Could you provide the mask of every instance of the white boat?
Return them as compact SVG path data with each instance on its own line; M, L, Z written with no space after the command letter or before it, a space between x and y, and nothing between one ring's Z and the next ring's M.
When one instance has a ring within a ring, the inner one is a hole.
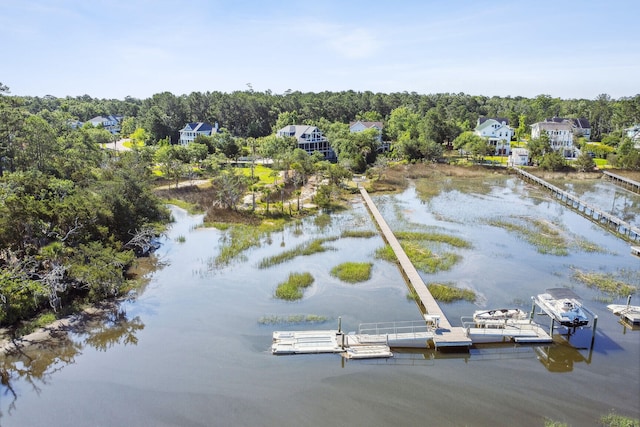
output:
M552 289L547 289L545 293L538 295L535 299L536 304L547 314L562 325L568 327L579 327L588 325L589 319L586 312L583 308L579 298L574 292L567 288L554 288Z
M478 325L482 325L502 323L524 320L528 319L529 315L527 312L517 308L513 308L509 309L501 309L479 310L474 312L473 317L474 322Z

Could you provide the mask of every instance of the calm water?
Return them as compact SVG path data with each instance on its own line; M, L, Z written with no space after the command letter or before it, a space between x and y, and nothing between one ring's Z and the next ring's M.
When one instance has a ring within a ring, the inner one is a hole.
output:
M549 287L572 286L599 317L594 349L588 350L592 330L580 331L569 340L557 335L557 344L544 346L485 346L464 354L403 351L390 360L345 361L337 355L273 356L269 350L274 329L335 329L340 316L344 330L355 330L360 322L420 319L416 304L406 299L406 286L395 265L374 259L374 251L384 244L380 237L365 239L343 238L326 245L334 249L267 269L256 268L261 259L315 238L338 235L345 229L376 230L362 202L356 199L351 210L333 216L328 224L308 218L303 225L272 234L261 246L246 253L246 259L223 268L211 268L221 245L222 231L196 228L202 219L175 208L175 222L152 264L157 267L136 299L125 303L105 321L89 325L87 332L72 334L69 339L1 362L12 372L11 387L0 387L0 426L65 426L74 425L129 426L299 426L344 425L357 426L422 425L447 426L543 425L546 418L576 426L596 425L599 417L615 409L616 413L640 418L640 332L623 328L594 291L572 280L573 269L628 275L637 280L640 261L629 255L629 245L545 196L543 192L515 178L497 177L469 184L452 180L441 183L443 192L428 201L421 201L413 187L399 194L373 197L392 228L405 230L428 229L454 234L474 244L472 249L431 248L457 252L463 259L449 271L423 275L425 281L451 282L475 290L480 297L476 304L462 302L442 306L452 324L479 307L530 306L531 297ZM543 219L555 223L573 236L589 240L606 250L600 254L573 250L569 256L543 255L516 235L486 224L494 217ZM289 303L273 299L274 288L292 272L311 272L316 280L301 302ZM329 275L330 268L345 261L373 261L372 279L357 285L345 284ZM330 319L324 324L264 325L261 318L313 313ZM600 183L586 190L595 200L611 191Z

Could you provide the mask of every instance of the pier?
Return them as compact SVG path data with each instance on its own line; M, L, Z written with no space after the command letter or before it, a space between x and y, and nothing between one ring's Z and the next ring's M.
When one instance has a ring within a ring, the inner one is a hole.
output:
M366 189L360 187L360 191L367 206L378 226L384 238L396 255L400 269L410 285L414 289L417 296L417 301L423 311L426 321L434 324L434 335L433 340L435 348L442 347L469 347L473 341L466 335L464 327L452 327L447 318L430 292L414 266L404 251L399 242L373 202Z
M622 237L632 242L640 242L640 228L635 227L619 218L593 206L581 200L577 197L549 183L542 179L519 168L514 168L521 178L529 182L535 183L549 190L554 196L557 199L580 214Z
M607 171L603 171L604 177L615 183L615 184L635 193L640 195L640 183L631 179L617 175Z

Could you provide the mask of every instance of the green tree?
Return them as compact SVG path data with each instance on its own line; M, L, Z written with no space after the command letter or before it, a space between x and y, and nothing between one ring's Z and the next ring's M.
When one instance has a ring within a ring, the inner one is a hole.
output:
M587 151L583 151L578 157L573 164L574 168L581 172L591 171L595 168L596 164L591 156Z
M215 177L212 181L215 193L215 198L214 205L226 208L226 209L237 210L238 205L249 186L248 178L234 168L223 171Z
M545 153L540 161L539 165L541 169L545 170L556 171L561 171L567 167L566 161L560 152L556 151L550 151L552 152Z

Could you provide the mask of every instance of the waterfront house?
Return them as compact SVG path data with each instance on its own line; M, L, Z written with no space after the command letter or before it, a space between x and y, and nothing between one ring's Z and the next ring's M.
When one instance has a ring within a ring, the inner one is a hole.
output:
M184 146L185 146L194 141L198 135L211 136L215 133L219 132L218 124L217 121L214 125L204 122L196 122L192 123L187 123L184 128L179 131L179 143Z
M477 122L477 126L474 130L475 134L487 140L489 145L493 147L495 155L508 155L510 152L510 142L514 134L514 130L509 125L508 119L504 118L494 118L480 117Z
M554 117L552 118L548 118L544 121L550 122L561 123L565 122L570 124L574 135L574 137L584 137L586 141L590 141L591 131L591 127L589 122L587 118L566 118Z
M378 152L387 152L390 148L390 144L387 142L383 142L382 137L383 123L379 121L361 121L359 120L354 122L350 122L349 126L350 132L361 132L368 129L375 129L377 132L377 138L379 145Z
M573 140L574 134L572 125L566 121L561 122L547 121L532 124L531 139L539 139L541 135L546 134L552 149L561 153L566 158L571 158L576 157L576 150L573 144Z
M95 127L102 127L108 131L113 134L119 133L120 129L120 123L124 117L117 115L109 115L105 117L103 116L98 116L93 118L88 121L90 123Z
M633 126L624 130L626 136L634 143L634 147L638 149L640 149L640 124L637 124Z
M327 139L323 134L321 130L314 126L304 125L288 125L277 131L276 136L281 137L292 137L296 139L299 148L304 150L308 153L318 152L322 153L325 158L332 161L337 158Z

